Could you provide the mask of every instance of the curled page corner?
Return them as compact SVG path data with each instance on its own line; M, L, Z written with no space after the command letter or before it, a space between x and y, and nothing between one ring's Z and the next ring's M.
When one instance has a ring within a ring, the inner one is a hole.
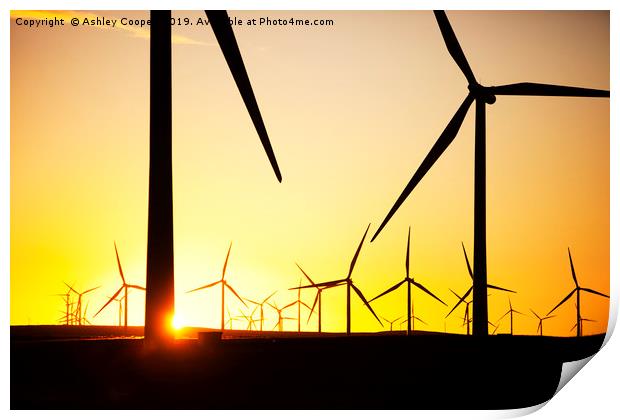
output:
M593 355L583 359L563 363L560 380L559 381L558 386L554 394L554 397L582 368L595 356Z

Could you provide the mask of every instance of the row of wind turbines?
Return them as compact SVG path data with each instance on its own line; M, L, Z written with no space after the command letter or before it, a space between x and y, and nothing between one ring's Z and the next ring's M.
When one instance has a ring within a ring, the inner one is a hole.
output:
M347 288L346 301L346 333L351 335L351 291L353 291L378 322L383 326L382 319L389 327L390 331L394 331L394 324L402 319L399 325L407 324L406 333L410 336L415 329L415 321L428 325L423 319L413 313L414 305L413 292L417 291L425 294L441 305L448 306L445 302L410 274L411 236L411 227L408 231L405 261L405 278L394 284L370 300L366 299L363 293L353 282L352 275L370 226L368 225L351 261L348 272L345 278L316 283L298 263L297 266L309 284L296 286L288 290L297 290L296 300L280 307L272 300L277 290L263 298L254 300L240 295L227 280L226 273L232 247L231 242L226 255L220 279L187 291L186 293L193 293L219 286L221 298L220 315L220 330L233 329L234 321L245 322L248 330L264 331L265 309L271 309L277 316L277 322L272 328L284 331L284 321L297 321L297 331L301 333L302 307L309 312L306 323L310 322L312 315L316 313L318 320L318 333L322 332L322 292L342 286ZM541 316L531 308L530 311L539 321L536 332L543 336L543 322L555 316L554 312L576 294L576 304L577 320L571 331L576 329L576 336L582 336L583 322L594 322L581 316L581 293L588 293L608 298L609 296L589 288L581 287L578 282L570 250L568 251L572 277L576 287L545 315ZM128 294L130 289L145 291L144 287L126 282L117 247L115 242L115 255L119 273L122 283L119 288L96 313L95 317L114 301L118 303L119 326L121 323L121 314L124 314L124 326L127 327L128 317ZM370 303L398 290L403 285L407 285L407 297L403 310L404 315L391 319L377 315ZM473 290L473 274L467 252L462 242L462 249L468 272L472 285L461 295L449 288L458 301L444 318L448 318L461 305L465 306L462 325L466 330L467 335L471 335L471 328L474 318L470 309L473 302L469 297ZM65 283L69 290L63 296L65 303L69 302L71 292L76 294L75 310L70 311L70 305L66 303L66 315L59 321L67 325L71 324L84 325L89 322L86 318L87 307L82 311L82 296L99 288L100 285L80 293L71 286ZM510 297L508 299L509 309L494 323L487 321L488 325L495 328L491 334L496 334L502 320L508 317L510 324L510 334L513 335L514 315L527 316L513 307ZM226 304L227 291L249 311L248 303L255 306L250 313L242 312L236 316L232 316ZM311 307L301 299L301 291L304 289L314 289L316 293ZM487 284L489 289L515 294L514 290L491 284ZM284 312L297 308L296 317L288 316Z

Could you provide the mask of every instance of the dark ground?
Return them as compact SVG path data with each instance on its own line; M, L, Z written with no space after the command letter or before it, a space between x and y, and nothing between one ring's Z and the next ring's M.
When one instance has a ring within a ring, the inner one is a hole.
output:
M552 397L559 381L562 363L592 355L602 346L604 335L574 338L498 335L481 339L470 336L421 332L409 338L401 333L339 335L306 333L301 338L295 333L260 333L234 332L220 340L217 333L202 334L200 339L180 339L166 351L150 351L144 348L142 339L111 339L123 331L118 327L33 326L29 327L11 327L10 393L11 409L378 409L496 409L525 407L541 403ZM141 328L135 327L127 332L133 335L141 335ZM196 331L188 330L184 334L191 336Z

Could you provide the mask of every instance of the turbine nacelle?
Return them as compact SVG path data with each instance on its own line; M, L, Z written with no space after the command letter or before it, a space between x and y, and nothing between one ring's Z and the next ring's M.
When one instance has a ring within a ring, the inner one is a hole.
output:
M496 96L492 93L490 88L481 85L477 83L468 85L469 93L477 100L481 100L490 105L496 103Z

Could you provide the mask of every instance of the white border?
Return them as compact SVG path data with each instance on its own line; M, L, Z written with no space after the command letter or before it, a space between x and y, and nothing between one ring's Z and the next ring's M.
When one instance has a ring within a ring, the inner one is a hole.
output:
M54 2L39 0L1 2L0 37L0 77L2 89L0 125L3 135L0 147L0 272L4 282L2 291L4 308L0 313L2 325L8 329L10 296L9 267L10 238L9 234L10 220L9 146L10 74L10 26L9 9L122 10L136 10L158 8L194 10L205 8L239 10L334 10L349 9L358 10L419 9L530 10L560 9L565 10L611 10L611 86L613 91L618 78L618 34L617 1L590 0L586 1L512 0L504 1L472 0L468 1L390 0L379 1L313 0L284 1L280 0L228 0L175 2L171 1L113 0L104 1L60 0ZM608 338L608 342L601 352L543 408L533 413L532 418L553 419L612 418L617 412L617 388L620 371L617 357L620 347L617 338ZM456 412L452 411L414 412L390 411L388 415L394 418L408 419L418 415L424 418L496 418L520 416L533 410L532 409L507 411L482 411ZM617 102L612 92L611 102L610 195L610 215L617 215L620 211L618 204L619 170L612 157L620 156L618 145ZM613 331L617 319L618 307L618 240L619 226L616 217L612 217L610 223L610 277L611 285L610 324L607 332ZM255 418L313 418L317 416L340 417L343 413L289 412L229 412L212 412L218 419L234 418L249 415ZM2 378L2 407L8 410L10 386L9 363L9 343L8 332L2 336L2 347L4 366ZM111 413L99 412L73 412L46 412L45 417L58 418L88 415L97 418L107 417ZM174 413L181 416L204 417L202 413L185 411ZM378 416L379 412L361 412L352 415L368 418ZM10 412L15 417L32 416L30 412ZM162 418L170 414L164 411L148 414ZM129 416L130 412L113 415Z

